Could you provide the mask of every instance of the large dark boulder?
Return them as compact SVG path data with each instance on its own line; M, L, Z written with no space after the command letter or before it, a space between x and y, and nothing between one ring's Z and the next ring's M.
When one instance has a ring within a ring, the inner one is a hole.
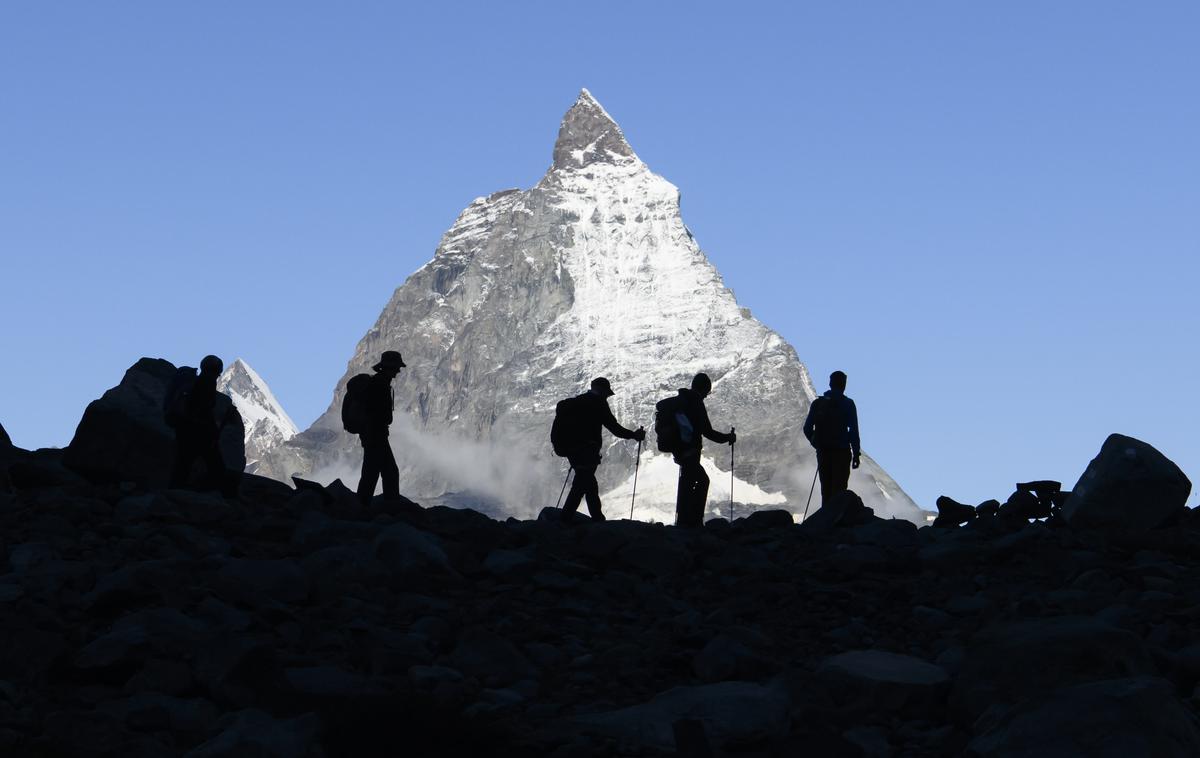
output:
M853 527L869 523L875 518L873 509L865 505L860 497L853 491L845 490L834 497L801 523L801 528L808 533L822 533L837 528Z
M162 406L168 385L176 370L175 366L162 359L142 358L127 371L119 384L88 405L73 438L64 455L64 464L96 481L132 481L156 488L167 485L175 449L174 432L163 420ZM243 421L228 396L218 393L216 415L225 420L221 436L221 449L227 469L241 473L245 466Z
M1191 482L1177 466L1148 443L1119 434L1112 434L1105 441L1100 452L1090 463L1063 506L1062 515L1072 527L1121 534L1144 531L1165 525L1182 512L1191 490Z
M963 665L957 675L951 701L957 710L972 721L991 706L1015 704L1054 688L1093 681L1156 674L1149 651L1138 635L1091 617L1061 616L998 624L985 629L970 642Z
M970 743L970 754L979 758L1018 756L1038 758L1073 755L1119 758L1130 756L1200 756L1200 722L1176 696L1169 682L1154 677L1135 677L1092 682L1039 693L1011 708L999 707L985 714L976 725L980 735Z
M12 441L4 428L2 424L0 424L0 455L2 455L13 447Z

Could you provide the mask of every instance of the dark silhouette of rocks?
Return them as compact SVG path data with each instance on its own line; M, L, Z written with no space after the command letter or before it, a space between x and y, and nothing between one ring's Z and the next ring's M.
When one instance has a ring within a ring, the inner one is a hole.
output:
M1099 454L1091 462L1063 506L1063 515L1070 524L1076 527L1098 529L1110 532L1140 531L1155 528L1168 523L1182 513L1191 490L1191 483L1178 467L1153 447L1139 440L1114 433L1107 438ZM1139 507L1129 508L1130 502L1137 502Z
M163 420L163 400L176 367L162 359L141 358L126 372L120 383L89 404L63 458L64 464L94 481L126 481L161 487L167 484L174 455L175 433ZM227 469L240 472L245 468L244 427L240 416L226 395L218 393L216 412L227 420L221 432L221 450Z
M0 660L0 755L138 756L543 755L551 756L1196 755L1200 749L1200 517L1173 505L1154 526L1118 531L1108 526L1121 510L1104 490L1124 492L1126 517L1137 521L1147 493L1179 492L1167 466L1106 466L1077 489L1108 518L1084 526L1060 515L1031 519L982 514L947 529L879 519L849 491L799 526L772 510L691 530L622 520L562 522L553 508L534 521L496 521L478 513L378 497L365 507L342 482L285 484L247 474L236 496L156 488L154 475L128 479L118 464L148 460L140 454L62 462L96 446L69 451L16 449L0 466ZM1062 489L1028 481L1019 488L1040 508ZM135 422L116 418L107 428L155 441Z

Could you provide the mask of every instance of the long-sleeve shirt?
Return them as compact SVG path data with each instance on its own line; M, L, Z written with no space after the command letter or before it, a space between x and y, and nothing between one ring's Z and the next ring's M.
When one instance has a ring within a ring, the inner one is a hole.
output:
M803 429L806 438L817 448L844 449L850 447L855 458L860 455L860 438L856 406L853 400L839 392L828 390L811 404ZM828 424L831 428L825 429L821 428L822 423ZM826 403L833 403L833 407L826 407Z
M685 406L684 412L692 426L694 435L687 457L692 457L693 452L698 458L705 437L714 442L721 443L727 443L730 439L730 435L713 429L705 406L703 397L697 392L689 388L681 388L677 391L684 398Z
M602 447L602 429L606 429L615 436L622 439L633 439L636 432L623 427L615 418L608 404L607 398L590 391L577 397L581 407L578 418L581 447L577 454L569 456L573 459L577 458L582 462L599 461L599 454Z
M386 432L393 420L394 398L390 377L382 373L375 373L370 378L365 398L368 429L372 432Z

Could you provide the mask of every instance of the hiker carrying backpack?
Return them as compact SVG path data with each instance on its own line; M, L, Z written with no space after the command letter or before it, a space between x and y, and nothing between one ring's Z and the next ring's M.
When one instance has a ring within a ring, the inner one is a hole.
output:
M614 394L606 377L598 377L591 382L589 392L558 402L551 430L551 443L556 455L567 458L575 474L574 482L563 507L563 519L571 519L580 502L586 498L589 511L593 520L604 520L596 475L596 470L601 461L602 429L608 429L611 434L622 439L636 439L639 443L645 439L645 429L630 430L618 423L608 405L608 398Z
M163 402L163 418L168 427L175 428L186 418L189 394L197 378L197 369L189 366L182 366L176 369L168 385Z
M853 400L845 395L846 373L836 370L830 377L830 389L812 402L803 429L805 435L816 450L818 474L821 482L822 503L827 503L847 488L851 469L860 467L860 442L856 407Z
M344 430L352 434L361 434L367 431L369 421L367 397L371 379L371 374L361 373L350 378L347 383L345 395L342 402L341 415Z

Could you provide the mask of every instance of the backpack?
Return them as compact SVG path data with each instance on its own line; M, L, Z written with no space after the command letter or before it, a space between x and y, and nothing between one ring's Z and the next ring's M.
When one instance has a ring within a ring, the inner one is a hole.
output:
M845 402L830 402L841 398L834 396L824 396L815 400L813 408L815 429L813 434L812 443L815 448L838 448L843 446L848 422L845 412Z
M555 415L552 425L550 437L553 450L556 456L566 457L578 451L584 446L582 417L585 410L585 396L576 396L559 401L556 405Z
M198 376L197 368L182 366L177 368L168 385L163 402L163 419L168 426L174 428L187 417L187 406L189 394Z
M368 415L367 398L371 375L360 373L350 378L347 383L345 395L342 402L341 414L344 430L352 434L364 434L367 430L369 419Z
M655 431L658 449L662 452L671 453L681 453L692 447L695 440L695 432L690 419L686 413L686 401L684 395L674 395L656 403L655 422Z

